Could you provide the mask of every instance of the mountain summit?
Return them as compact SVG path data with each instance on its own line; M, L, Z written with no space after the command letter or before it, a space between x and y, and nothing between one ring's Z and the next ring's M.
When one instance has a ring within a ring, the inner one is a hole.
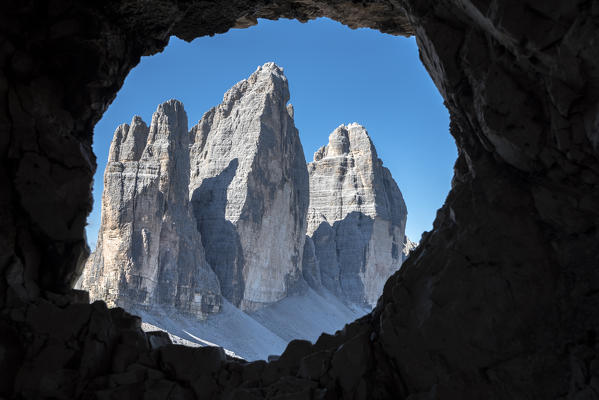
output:
M183 313L203 318L209 313L218 312L220 305L220 289L218 279L206 262L200 236L193 221L188 202L189 168L189 144L187 128L187 116L181 103L176 100L170 100L158 106L149 128L139 117L134 117L130 125L122 124L115 132L104 177L101 224L96 249L87 262L82 278L82 286L89 291L91 299L103 299L111 306L152 308L157 305L174 308Z
M282 69L272 62L259 67L249 78L234 85L225 95L221 104L207 112L198 124L192 128L190 199L209 263L219 277L223 295L236 306L244 310L253 310L286 297L300 284L303 246L309 197L308 177L303 149L293 120L286 106L289 99L288 83Z
M188 131L186 114L180 101L170 100L158 106L149 127L138 117L116 128L105 173L101 225L96 249L87 262L81 283L93 299L103 299L111 306L120 306L142 315L146 321L195 341L218 343L251 360L282 351L283 343L297 337L313 340L323 331L334 331L373 308L388 277L398 268L412 244L404 236L407 211L400 190L378 156L366 129L358 124L341 125L330 134L328 144L317 151L312 162L307 165L294 121L287 80L281 67L268 62L225 93L222 103L206 112L200 121ZM245 335L229 334L242 329Z
M314 256L306 255L306 264L313 258L318 260L321 284L327 289L349 301L374 307L382 292L383 286L390 275L401 266L407 214L407 209L400 191L388 169L384 167L365 128L357 123L346 125L341 125L330 134L328 144L322 147L315 153L313 162L308 164L310 184L310 202L307 233L314 249ZM303 273L308 274L315 267L305 267ZM308 281L318 281L308 277Z

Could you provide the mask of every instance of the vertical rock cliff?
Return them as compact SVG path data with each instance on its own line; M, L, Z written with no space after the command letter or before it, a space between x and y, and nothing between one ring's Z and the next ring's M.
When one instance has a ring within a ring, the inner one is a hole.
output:
M82 287L89 291L92 299L102 299L114 306L150 308L157 305L175 308L183 313L203 317L220 309L220 290L217 278L206 262L199 233L192 218L188 200L189 170L189 140L186 114L181 103L173 99L157 106L149 129L140 117L134 117L131 125L123 124L115 132L104 177L104 190L102 200L102 219L96 249L87 262L82 279Z
M406 260L411 252L417 248L418 244L417 242L414 242L410 240L407 236L405 236L404 241L402 253L402 262Z
M188 133L187 117L182 104L174 99L159 105L149 127L138 117L116 129L104 178L101 225L96 250L87 262L82 283L93 299L102 299L112 306L121 306L175 333L229 346L236 353L260 358L269 355L260 343L267 337L281 344L298 337L314 340L325 330L332 332L367 312L376 302L388 277L397 269L413 245L404 235L407 213L402 195L387 169L383 166L365 129L357 124L338 127L308 165L295 127L287 80L280 66L267 62L249 77L233 86L224 96L222 103L207 112ZM245 331L241 338L228 333L237 330ZM218 313L200 324L197 320Z
M219 278L223 295L234 304L244 310L253 310L282 299L303 283L301 269L306 227L306 215L309 199L309 185L303 150L293 120L293 108L286 106L289 96L287 80L281 68L271 62L258 68L249 78L238 83L225 94L221 104L207 112L191 132L191 176L189 195L208 261Z
M372 306L376 304L387 278L400 267L403 257L407 211L402 195L388 169L384 167L365 128L355 123L340 126L330 134L328 145L322 147L314 154L314 161L308 164L310 191L310 203L307 221L307 233L311 240L307 241L304 256L304 276L309 283L318 285L318 271L321 285L339 296L354 303Z

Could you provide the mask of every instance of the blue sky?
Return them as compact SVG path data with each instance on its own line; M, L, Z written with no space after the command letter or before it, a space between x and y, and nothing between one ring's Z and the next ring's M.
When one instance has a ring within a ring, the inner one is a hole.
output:
M210 37L198 38L190 44L173 37L165 50L159 54L143 58L138 66L131 71L115 100L95 127L94 148L98 163L94 186L94 208L88 219L87 235L91 248L95 247L99 227L103 176L110 144L115 128L122 123L130 123L132 115L140 115L148 124L158 104L172 98L183 101L191 128L207 110L221 102L223 94L235 83L248 77L260 65L271 60L283 67L289 82L291 100L295 110L295 124L299 131L307 161L311 161L315 151L327 143L329 133L342 123L358 122L366 127L385 166L389 168L402 192L408 208L407 234L413 241L419 241L422 232L431 229L437 209L441 207L449 190L457 153L454 141L449 132L449 117L440 95L418 58L418 51L414 38L395 37L368 29L352 30L329 19L318 19L304 24L290 20L269 21L261 19L257 26Z

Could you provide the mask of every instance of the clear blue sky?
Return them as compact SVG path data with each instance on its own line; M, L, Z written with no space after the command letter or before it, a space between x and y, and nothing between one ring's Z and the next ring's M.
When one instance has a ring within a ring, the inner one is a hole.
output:
M455 144L449 133L449 117L440 95L421 63L414 38L395 37L368 29L352 30L327 18L304 23L288 20L271 21L261 20L257 26L210 37L198 38L190 44L173 37L164 52L144 59L132 70L116 98L95 128L94 147L98 163L94 187L94 209L88 219L87 235L90 246L94 249L99 228L103 176L110 144L115 128L122 123L130 123L132 115L140 115L148 124L158 104L172 98L183 101L191 128L207 110L221 102L223 94L235 83L248 77L260 65L271 60L283 67L289 82L291 98L295 111L295 124L299 131L307 161L311 161L315 151L327 143L329 133L342 123L358 122L366 127L385 166L389 168L402 192L408 208L407 234L414 241L419 241L423 231L430 230L437 210L441 207L449 190L455 160L457 156Z

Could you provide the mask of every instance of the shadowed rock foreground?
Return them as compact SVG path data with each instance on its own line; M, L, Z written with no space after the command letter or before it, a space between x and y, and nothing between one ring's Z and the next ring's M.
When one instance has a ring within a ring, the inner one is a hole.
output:
M349 2L329 0L283 1L174 1L118 2L8 1L0 2L0 336L0 396L7 398L168 398L265 399L593 399L598 391L599 265L599 130L597 120L599 100L599 6L597 1L415 0ZM168 344L161 334L144 334L137 318L99 302L89 305L85 293L70 289L81 273L87 253L84 225L91 206L91 184L96 162L91 148L93 127L141 57L161 52L172 34L186 40L255 24L258 18L293 18L301 21L326 16L352 27L368 27L396 35L415 36L422 61L444 99L451 116L450 131L459 147L451 191L436 218L433 229L386 284L375 311L334 335L323 335L316 344L292 342L278 361L246 363L227 359L217 348L192 349Z

